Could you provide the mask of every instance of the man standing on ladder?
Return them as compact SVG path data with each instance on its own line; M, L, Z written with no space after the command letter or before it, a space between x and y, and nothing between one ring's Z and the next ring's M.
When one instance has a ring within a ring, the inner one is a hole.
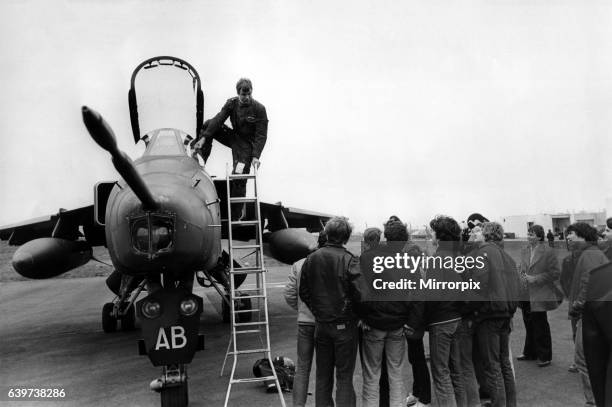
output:
M233 174L249 174L251 164L257 169L260 164L260 156L266 142L268 121L265 106L252 98L252 84L249 79L241 78L236 85L237 96L229 99L217 115L203 123L202 129L194 147L206 162L211 152L213 139L232 149L233 163ZM246 179L232 181L230 193L232 197L244 197L246 193ZM235 204L232 208L232 220L238 220L244 217L244 204ZM232 128L227 127L224 123L229 117Z

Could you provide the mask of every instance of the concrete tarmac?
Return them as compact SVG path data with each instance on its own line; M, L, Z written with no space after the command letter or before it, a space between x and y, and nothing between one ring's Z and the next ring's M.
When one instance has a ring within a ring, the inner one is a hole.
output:
M160 404L159 395L149 390L149 382L158 376L161 370L152 366L147 357L137 355L138 331L105 334L101 327L101 306L112 299L102 277L82 278L0 283L0 404L20 406L155 406ZM519 406L579 406L584 404L578 375L566 371L573 358L570 324L566 317L567 303L549 315L553 339L553 364L541 369L532 362L515 362ZM194 292L204 298L205 309L201 319L200 332L206 334L206 350L198 352L188 368L190 406L222 406L230 372L220 378L219 373L229 339L229 325L222 322L220 312L220 298L214 290L198 287ZM282 291L289 267L272 267L268 274L271 344L274 355L288 356L295 361L296 313L285 304ZM261 383L234 385L230 405L268 406L280 405L277 394L267 394ZM66 397L49 401L10 401L7 395L10 388L64 388ZM521 313L517 311L510 346L515 357L521 353L524 335ZM354 381L359 406L361 391L361 371L358 360ZM254 357L238 368L246 376L250 376ZM285 399L291 407L291 393L286 393ZM314 390L314 371L309 389ZM314 405L314 397L309 397L308 405Z

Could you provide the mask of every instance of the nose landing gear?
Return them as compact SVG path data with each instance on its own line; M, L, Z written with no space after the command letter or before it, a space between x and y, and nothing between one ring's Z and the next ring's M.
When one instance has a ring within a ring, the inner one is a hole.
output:
M152 381L150 385L151 390L155 391L160 393L161 403L161 407L184 407L188 405L188 386L186 366L182 364L170 365L163 366L162 376Z

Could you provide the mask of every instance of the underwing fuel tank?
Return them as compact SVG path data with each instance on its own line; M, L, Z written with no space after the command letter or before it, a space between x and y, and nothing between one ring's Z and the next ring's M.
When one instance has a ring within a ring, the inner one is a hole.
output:
M317 240L312 234L302 229L289 228L282 229L272 233L267 236L271 256L287 264L291 264L305 257L311 252L317 248Z
M75 268L85 264L92 258L92 248L84 241L74 241L58 238L48 237L33 240L26 243L17 249L13 256L12 264L15 270L22 276L32 279L44 279L54 277Z

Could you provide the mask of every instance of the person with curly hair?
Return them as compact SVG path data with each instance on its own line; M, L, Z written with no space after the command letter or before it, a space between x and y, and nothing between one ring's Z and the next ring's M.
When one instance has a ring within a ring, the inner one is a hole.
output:
M491 407L516 407L516 390L513 371L510 359L509 338L511 327L511 320L516 309L516 299L510 298L507 289L508 282L513 279L518 279L518 271L516 265L510 256L504 251L503 244L504 232L502 226L496 222L486 222L480 225L483 241L471 254L476 257L480 256L485 259L483 268L471 268L471 278L475 281L480 282L480 288L483 293L482 301L474 313L475 321L475 334L478 345L479 356L481 360L486 387L491 398Z
M362 406L378 407L381 399L388 399L388 406L403 407L405 403L406 393L403 371L406 364L406 342L404 338L404 331L408 329L413 331L420 327L422 318L422 303L415 301L405 301L388 299L385 292L383 298L374 298L359 305L357 311L361 320L362 334L363 338L361 352L363 380ZM384 235L387 241L384 245L375 246L361 254L362 271L364 267L370 268L375 258L380 257L394 257L403 246L408 237L406 226L399 220L390 220L385 225ZM398 270L391 268L383 271L381 275L383 279L393 279L398 274ZM382 369L385 364L389 388L379 387ZM381 395L384 390L389 395Z
M412 392L408 394L406 401L408 406L420 407L429 405L431 402L431 377L427 363L423 338L418 335L411 336L406 336L408 348L408 360L412 368L413 378L413 383ZM404 223L403 224L405 233L400 241L405 241L402 251L410 256L419 257L424 252L417 244L412 241ZM394 221L401 222L400 218L392 214L384 225ZM422 275L422 270L418 270L419 275ZM384 400L381 395L381 404Z
M435 301L428 300L425 304L425 315L429 334L432 378L434 390L438 404L442 406L456 406L459 398L459 405L465 405L465 388L460 369L460 361L459 338L457 331L461 323L461 315L458 304L454 299L454 294L447 290L438 290ZM459 255L461 234L461 228L453 218L446 216L438 215L429 223L432 233L432 243L436 249L434 256L440 258L455 257ZM425 271L425 278L440 281L461 281L459 274L453 270L446 269L440 265L435 265Z

